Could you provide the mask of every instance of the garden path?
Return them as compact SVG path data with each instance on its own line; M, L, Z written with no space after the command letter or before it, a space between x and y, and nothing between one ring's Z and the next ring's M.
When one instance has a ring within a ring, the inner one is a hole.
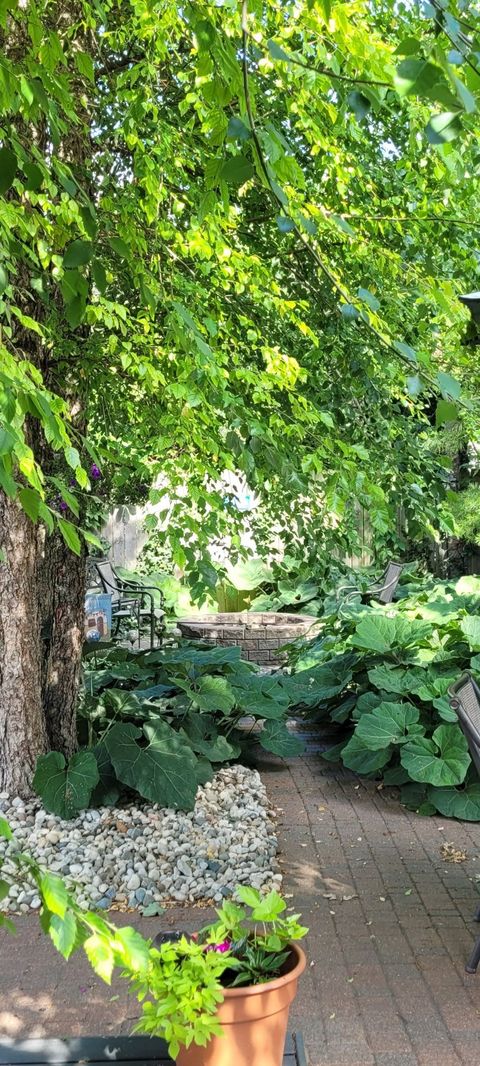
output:
M286 765L273 757L259 765L271 799L278 809L284 888L310 928L307 947L310 964L292 1013L292 1026L303 1030L312 1066L449 1066L480 1061L480 977L467 977L462 969L477 928L470 920L476 905L475 874L480 872L480 825L420 817L400 807L393 790L377 790L374 784L328 766L315 753ZM66 964L39 931L35 917L19 920L16 939L0 934L0 1032L13 1036L129 1032L138 1009L134 999L129 999L119 981L110 989L96 979L81 956ZM121 914L114 918L137 925L146 935L168 926L192 929L199 924L199 908L177 908L168 909L162 920ZM441 846L451 842L468 857L459 864L445 861ZM201 910L202 923L210 912Z

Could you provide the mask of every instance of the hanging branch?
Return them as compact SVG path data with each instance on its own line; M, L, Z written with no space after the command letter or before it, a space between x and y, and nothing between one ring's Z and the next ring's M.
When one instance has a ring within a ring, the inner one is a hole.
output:
M308 254L322 273L327 277L333 288L347 304L354 306L349 293L338 280L294 220L277 192L268 167L258 133L254 116L249 85L248 58L248 42L249 38L248 23L248 0L242 0L242 70L245 106L250 126L252 138L257 154L260 166L265 178L270 196L274 201L277 207L289 221L292 229ZM398 351L394 344L375 327L368 318L362 317L362 321L381 343L383 347L391 352L412 371L415 364L405 355ZM435 378L422 368L420 372L423 378L431 387L433 391L438 392L438 384ZM458 398L457 403L463 407L469 408L465 402Z

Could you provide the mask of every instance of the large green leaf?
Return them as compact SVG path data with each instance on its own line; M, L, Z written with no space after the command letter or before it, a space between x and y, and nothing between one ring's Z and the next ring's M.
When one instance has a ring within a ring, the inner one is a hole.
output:
M473 821L480 821L480 781L469 784L464 788L440 788L432 786L428 789L428 799L440 813L447 817L454 817L462 820Z
M228 762L239 756L241 750L240 745L231 743L225 736L218 734L216 736L193 740L188 738L193 750L197 753L204 756L210 763L224 762ZM187 733L183 734L187 737Z
M62 818L69 819L74 817L82 810L88 807L92 791L99 779L97 763L92 751L82 751L72 756L67 765L63 753L51 752L38 758L32 785L35 791L40 797L46 809Z
M401 762L413 780L439 786L460 785L464 779L471 761L469 756L467 743L458 726L446 724L438 727L434 732L430 740L424 737L419 737L409 741L401 750Z
M226 160L221 169L220 176L224 181L234 185L240 185L253 176L254 172L253 164L245 156L237 155Z
M63 258L63 266L67 269L75 268L79 266L87 264L91 260L93 253L93 244L89 241L78 239L72 242L65 250Z
M411 729L419 721L419 711L408 703L383 702L370 713L362 715L356 727L355 734L370 751L381 750L391 744L399 744L403 742Z
M431 95L432 91L437 84L443 82L443 74L440 68L424 59L410 58L401 62L397 68L394 80L397 91L401 96L408 95Z
M16 156L13 151L6 147L0 148L0 195L4 194L11 186L14 180L18 166L18 161Z
M472 651L480 651L480 617L472 615L461 619L460 627Z
M412 670L397 667L393 667L387 664L382 664L368 671L368 677L370 682L378 689L401 695L411 692L409 676Z
M388 747L382 750L372 751L365 744L355 733L344 747L342 751L342 760L345 766L352 770L362 774L367 774L375 772L383 768L390 760L392 753L392 749Z
M121 792L106 744L102 741L92 749L96 759L98 768L99 780L92 793L90 803L92 807L105 806L114 806L117 802L120 796Z
M235 705L235 696L230 683L225 677L215 676L203 676L194 695L194 700L201 709L210 712L214 712L219 711L226 714L232 710Z
M284 722L278 722L269 720L265 722L264 727L258 738L264 749L277 755L286 758L301 755L305 749L304 741L290 733Z
M244 712L257 718L276 719L283 717L289 701L288 696L281 684L275 679L256 674L247 674L241 677L232 678L232 686L237 704Z
M270 567L262 560L258 558L254 558L232 565L226 564L226 576L229 583L238 591L253 591L265 583L270 584L273 580L273 573Z
M336 696L343 692L352 679L352 670L348 668L348 662L342 656L343 662L337 664L335 659L324 665L316 666L309 670L303 670L285 679L284 684L292 704L301 704L305 706L311 706Z
M431 626L424 622L397 616L392 617L373 612L358 623L354 634L349 638L349 642L356 647L378 652L388 652L392 647L407 648L426 639L431 634Z
M241 648L237 646L222 647L224 646L200 649L189 647L182 647L174 649L157 650L146 654L143 659L147 665L156 664L163 665L167 668L171 666L183 666L187 668L191 665L199 667L215 667L237 663L241 658Z
M142 730L131 723L116 724L107 733L104 740L118 779L147 799L162 806L183 809L192 809L195 802L197 787L195 771L196 760L191 748L178 734L165 723L159 720L154 724L145 724ZM142 746L137 742L144 737L148 740L148 746Z

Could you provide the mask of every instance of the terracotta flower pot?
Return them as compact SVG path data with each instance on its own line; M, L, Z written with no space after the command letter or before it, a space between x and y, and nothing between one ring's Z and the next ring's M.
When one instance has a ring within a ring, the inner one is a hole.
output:
M296 995L298 979L305 969L307 959L302 949L294 943L291 950L295 958L294 964L288 973L267 983L224 990L224 1000L218 1008L218 1017L223 1030L223 1037L213 1037L205 1049L193 1044L188 1049L182 1048L176 1060L178 1066L282 1066L290 1005Z

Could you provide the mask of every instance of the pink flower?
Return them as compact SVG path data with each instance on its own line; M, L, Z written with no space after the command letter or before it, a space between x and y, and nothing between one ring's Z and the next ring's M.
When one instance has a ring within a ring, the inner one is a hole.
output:
M221 953L225 953L231 949L231 942L227 939L220 943L216 944L208 945L207 950L216 952Z

